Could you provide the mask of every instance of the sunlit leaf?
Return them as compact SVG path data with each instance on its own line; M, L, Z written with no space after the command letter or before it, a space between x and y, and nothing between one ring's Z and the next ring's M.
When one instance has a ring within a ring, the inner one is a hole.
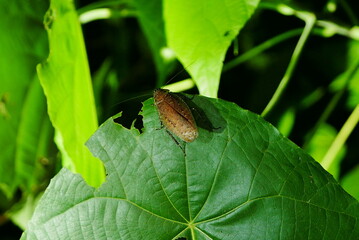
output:
M175 52L178 58L197 84L200 93L207 96L216 97L218 91L220 75L222 70L225 54L231 42L237 35L240 30L251 16L260 0L235 0L231 1L213 0L201 1L203 0L186 0L182 1L170 0L164 0L164 12L165 26L168 44Z
M38 74L47 99L48 106L48 110L51 121L57 132L57 143L63 154L70 160L62 164L81 174L90 185L97 186L104 180L104 171L101 162L97 159L93 157L84 144L91 135L97 129L97 119L94 100L91 80L83 38L81 29L75 9L71 0L53 0L47 13L45 19L45 27L47 28L50 47L50 54L46 62L38 66Z

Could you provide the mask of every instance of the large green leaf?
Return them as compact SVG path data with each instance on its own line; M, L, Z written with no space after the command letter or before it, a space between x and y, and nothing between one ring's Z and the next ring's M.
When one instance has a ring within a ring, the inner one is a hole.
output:
M217 96L220 76L222 70L225 54L231 42L237 35L239 31L250 17L257 6L260 0L232 0L228 1L216 0L185 0L181 1L173 0L164 0L164 12L165 26L168 44L175 52L178 58L189 72L196 83L201 94L213 97Z
M104 161L107 171L107 180L98 190L87 186L81 178L64 169L52 181L36 209L35 215L22 239L175 239L181 237L192 239L328 239L338 236L342 239L359 239L359 203L344 191L332 177L320 165L301 149L280 134L274 127L257 115L241 109L233 103L198 96L193 98L188 104L195 109L194 113L199 129L199 136L194 142L179 146L164 129L160 129L160 123L152 99L145 101L142 114L144 124L143 133L134 128L127 129L110 119L103 124L87 143L93 154Z
M1 148L0 155L0 190L10 199L16 188L21 186L24 191L34 190L42 179L44 172L39 170L45 170L39 165L40 159L49 157L47 145L51 144L51 133L52 129L46 111L45 99L36 75L36 65L46 57L47 51L46 33L41 23L47 7L48 2L35 0L27 1L13 0L15 1L0 1L0 50L1 54L0 61L0 144ZM4 202L0 202L0 208Z
M80 174L93 186L98 186L104 180L104 173L103 166L99 160L93 157L84 144L91 135L97 129L97 119L94 100L91 80L83 38L81 29L75 9L71 0L53 0L47 13L45 20L45 24L48 32L50 48L50 54L46 62L38 66L38 74L46 96L48 105L48 110L51 121L57 132L57 143L63 154L64 159L69 159L64 164Z

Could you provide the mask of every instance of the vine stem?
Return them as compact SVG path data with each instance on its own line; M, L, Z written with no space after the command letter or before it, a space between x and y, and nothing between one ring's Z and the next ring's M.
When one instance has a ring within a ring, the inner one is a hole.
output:
M293 73L299 58L305 44L315 24L316 20L316 18L314 14L305 14L305 23L306 23L302 34L298 41L291 58L290 62L284 75L277 89L269 102L263 111L261 115L263 117L265 117L273 108L280 98L289 82Z
M359 69L359 58L358 58L355 64L354 64L343 74L346 74L346 78L345 82L343 86L334 96L324 110L314 127L309 134L303 146L303 150L304 148L305 150L313 139L313 137L321 125L326 122L328 118L334 110L338 103L341 98L347 89L350 82L355 76L356 73Z
M303 28L299 28L301 29L296 29L290 30L274 37L249 50L241 55L230 61L223 66L223 72L225 72L252 58L257 55L266 50L288 39L299 35L303 32Z
M82 13L83 14L79 15L79 19L82 24L85 24L92 21L96 20L105 19L109 19L112 15L112 10L109 8L99 8L97 9L92 10Z
M327 170L329 169L338 153L343 146L349 136L359 121L359 104L358 104L341 129L331 145L321 162L322 167Z

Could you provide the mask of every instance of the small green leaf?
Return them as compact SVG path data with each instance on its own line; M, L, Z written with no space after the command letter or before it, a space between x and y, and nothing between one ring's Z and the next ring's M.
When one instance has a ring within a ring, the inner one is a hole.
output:
M325 155L331 146L334 140L338 133L334 127L328 124L323 123L317 130L309 143L307 148L307 152L315 159L321 164ZM340 164L346 153L346 147L344 146L334 160L331 165L327 170L327 171L333 175L335 179L339 179L340 168Z
M216 97L218 91L220 75L222 70L225 54L231 42L237 35L239 31L250 17L258 5L259 0L234 0L230 1L214 0L186 0L182 1L172 0L164 0L164 12L165 26L168 44L175 52L185 68L187 69L197 85L200 93L207 96Z
M277 124L277 127L281 134L285 136L289 136L291 132L294 125L296 116L296 112L294 108L288 108L281 116Z
M349 51L348 49L348 53L347 66L348 64L347 70L340 74L336 78L330 85L330 89L333 91L340 91L345 88L348 93L346 100L346 104L349 109L354 109L359 102L359 69L358 71L359 59L358 55L359 47L359 41L350 41L348 45ZM353 74L351 77L351 73Z
M110 119L103 124L87 143L93 154L104 161L107 172L107 181L96 190L86 185L80 177L64 170L54 178L39 204L23 239L176 239L182 236L191 239L328 239L338 236L343 239L359 239L359 204L339 186L332 176L322 169L320 165L301 149L280 134L274 127L257 115L241 109L237 105L221 100L197 96L187 103L191 106L199 128L199 136L194 142L185 144L181 142L186 154L160 125L158 114L153 105L153 99L147 100L144 104L142 115L144 126L142 134L135 128L127 129Z
M57 134L57 143L62 153L69 161L62 163L66 166L83 175L86 180L93 186L99 186L104 179L104 172L103 167L100 161L92 156L84 144L97 128L97 119L94 100L91 80L83 38L81 29L75 9L71 0L53 0L45 17L45 26L48 32L50 48L50 54L46 62L38 66L38 74L47 99L49 116Z
M359 200L359 184L358 186L359 178L359 165L357 165L357 166L344 176L341 182L341 184L344 189L358 200Z

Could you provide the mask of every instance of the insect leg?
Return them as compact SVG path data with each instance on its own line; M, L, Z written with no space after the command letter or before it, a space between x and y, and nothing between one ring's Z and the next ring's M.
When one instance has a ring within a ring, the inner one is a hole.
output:
M181 145L177 139L173 136L171 132L166 129L166 131L177 145L180 147L184 154L185 157L186 155L185 150L186 149L182 146Z

